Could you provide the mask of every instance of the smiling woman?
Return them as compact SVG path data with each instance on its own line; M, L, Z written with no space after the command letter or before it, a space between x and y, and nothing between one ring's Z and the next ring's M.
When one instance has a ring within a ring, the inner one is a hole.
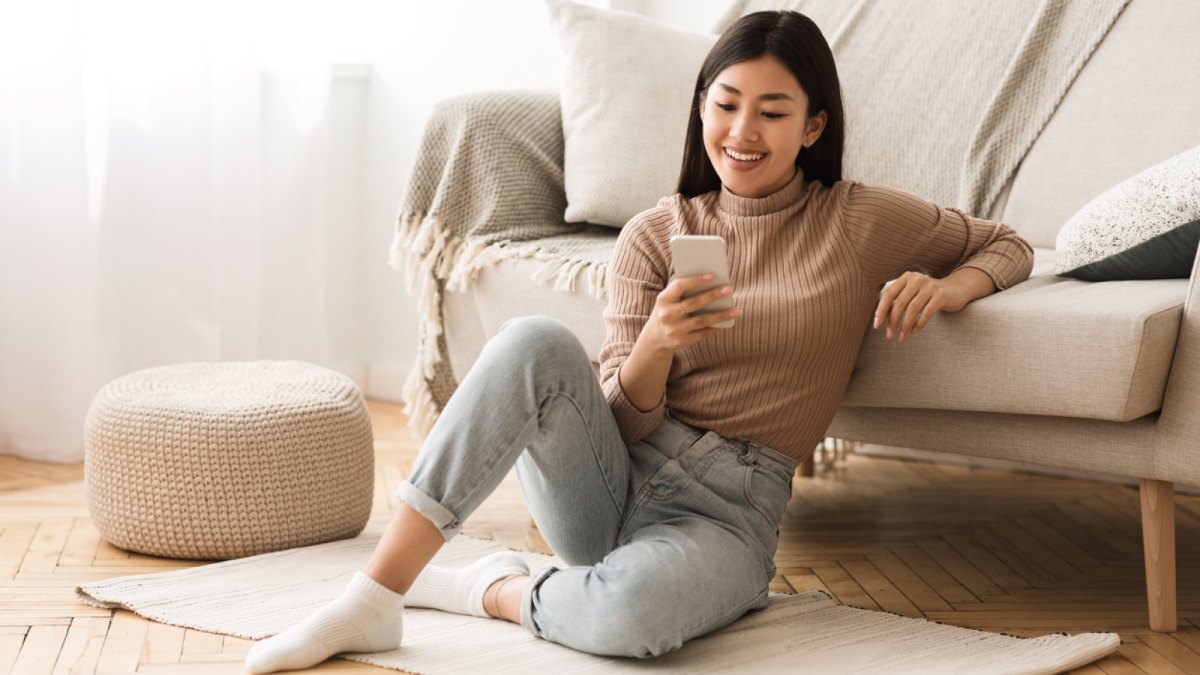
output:
M714 46L698 74L689 118L678 191L688 198L719 189L722 183L738 196L761 197L780 189L799 171L829 186L841 179L844 148L844 119L841 90L832 53L817 25L800 13L762 12L748 15L729 29ZM773 34L788 35L787 39L764 39Z
M798 462L821 441L842 396L884 283L917 266L948 278L937 283L963 287L962 273L1002 288L1027 277L1033 259L1028 245L1003 224L985 222L903 192L842 180L843 124L840 89L830 48L811 20L794 12L760 12L742 17L715 42L696 79L679 191L632 218L619 233L610 266L599 383L579 337L550 316L520 316L505 322L484 348L430 429L408 479L395 492L400 505L370 560L338 599L252 649L245 664L253 673L308 667L339 651L374 651L401 645L404 607L426 607L519 623L534 635L586 652L644 658L664 654L766 605L782 517ZM514 561L486 558L463 570L427 564L515 465L538 530L570 567L532 572ZM669 241L677 234L717 235L728 241L730 286L683 298L702 278L674 276ZM896 297L927 315L935 314L945 294L922 295L922 282L911 281ZM732 298L746 318L727 331L712 328L732 314L695 311L718 297Z

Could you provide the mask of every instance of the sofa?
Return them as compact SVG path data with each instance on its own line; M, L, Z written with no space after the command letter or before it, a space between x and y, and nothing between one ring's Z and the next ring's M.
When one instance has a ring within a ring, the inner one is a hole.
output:
M1138 478L1140 487L1150 629L1167 632L1176 630L1173 484L1200 485L1200 279L1194 265L1190 279L1090 282L1055 276L1056 236L1069 217L1095 196L1141 170L1200 143L1200 54L1191 28L1200 24L1200 4L1184 0L1132 0L1122 10L1054 107L987 211L974 214L1009 224L1035 248L1035 265L1029 280L973 303L959 313L941 315L905 344L886 340L879 330L867 336L842 403L827 433L834 438ZM446 248L460 244L421 227L429 213L409 207L402 210L395 249L408 249L411 279L422 281L422 350L405 390L406 411L419 431L427 430L450 391L429 387L436 372L457 383L468 371L487 340L512 316L548 314L570 326L591 354L598 355L605 336L603 283L593 278L587 288L577 288L568 272L582 268L542 250L537 239L501 243L456 274ZM497 190L544 191L529 217L552 219L546 232L587 233L601 252L615 243L619 229L564 223L563 142L556 91L521 91L470 95L445 102L442 112L497 130L516 123L544 125L546 141L537 149L504 147L505 133L481 134L459 142L499 144L485 150L471 146L478 162L493 162ZM511 158L534 153L543 167L540 181L511 176ZM764 2L736 2L715 31ZM438 181L437 172L418 161L413 180ZM937 97L938 82L930 82L928 96Z

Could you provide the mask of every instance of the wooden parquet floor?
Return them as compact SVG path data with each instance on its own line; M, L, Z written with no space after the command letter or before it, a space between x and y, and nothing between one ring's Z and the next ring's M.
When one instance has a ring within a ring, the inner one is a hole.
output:
M843 462L798 482L782 528L775 592L823 589L844 604L1019 636L1103 630L1120 632L1123 643L1118 653L1075 673L1200 673L1200 497L1176 495L1180 629L1174 634L1156 634L1147 629L1138 496L1135 488L994 470L851 455ZM84 498L82 465L53 465L0 456L0 673L237 673L250 642L152 622L127 612L91 608L74 599L75 586L108 577L188 567L197 562L160 559L122 551L104 543L90 521ZM369 529L381 530L395 505L393 488L407 473L419 447L396 405L371 402L377 453L376 500ZM467 522L463 532L517 548L550 552L529 519L514 474ZM386 671L336 658L313 670L321 672Z

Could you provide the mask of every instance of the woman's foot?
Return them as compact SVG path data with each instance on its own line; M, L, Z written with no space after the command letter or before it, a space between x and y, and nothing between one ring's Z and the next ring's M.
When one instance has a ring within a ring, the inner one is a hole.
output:
M376 582L360 570L353 577L342 595L291 628L275 636L256 643L247 654L245 666L250 673L261 673L308 668L340 652L377 652L398 648L402 637L402 619L405 597Z
M489 555L465 567L455 568L429 565L424 568L405 595L406 606L433 608L448 612L485 617L491 616L484 608L484 593L497 581L505 577L529 575L528 564L518 554L508 551L501 551Z

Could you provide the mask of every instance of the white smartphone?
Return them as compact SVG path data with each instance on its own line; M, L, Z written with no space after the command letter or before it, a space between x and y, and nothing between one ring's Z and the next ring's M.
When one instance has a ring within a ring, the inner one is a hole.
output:
M715 275L712 281L684 293L684 299L730 283L726 253L726 243L723 237L712 235L675 235L670 238L674 273L676 277L691 276L711 273ZM733 305L732 295L716 299L695 313L708 313L729 310ZM712 325L719 328L732 328L735 320L729 319Z

